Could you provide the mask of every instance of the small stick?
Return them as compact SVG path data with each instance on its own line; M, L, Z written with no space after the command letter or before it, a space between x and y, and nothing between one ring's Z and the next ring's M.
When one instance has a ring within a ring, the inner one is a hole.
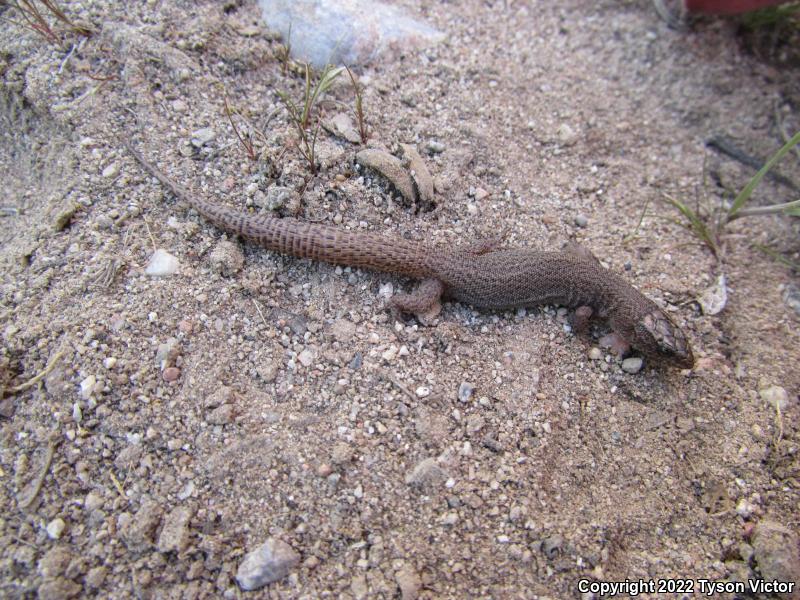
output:
M128 500L125 494L124 489L122 485L112 471L109 471L109 476L113 483L119 494L122 498Z
M391 383L396 387L402 392L414 401L419 399L403 384L393 375L381 370L380 375Z
M10 395L24 391L34 386L46 376L54 368L56 363L64 356L65 352L64 350L60 351L52 358L43 371L38 374L28 381L18 386L6 390L2 390L2 396Z
M252 299L254 305L263 322L266 327L268 327L268 324L257 301L254 299Z
M39 494L42 488L46 476L50 469L53 460L56 447L60 441L58 440L49 442L43 467L40 473L35 481L33 489L28 499L23 501L19 502L19 507L26 510L33 502Z
M152 244L154 252L158 249L156 242L153 235L152 234L149 224L146 217L143 218L149 236Z

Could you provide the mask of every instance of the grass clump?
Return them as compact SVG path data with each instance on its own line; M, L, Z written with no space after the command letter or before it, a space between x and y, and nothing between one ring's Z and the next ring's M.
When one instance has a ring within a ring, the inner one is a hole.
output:
M314 129L309 132L312 117L315 107L322 96L333 84L344 68L327 65L315 79L311 66L305 63L305 81L303 99L301 103L294 102L288 93L279 90L278 94L288 113L290 121L298 133L299 149L303 157L307 162L313 175L317 175L317 170L315 148L320 126L320 118L317 114Z
M94 31L91 27L76 22L69 18L55 0L8 0L4 0L0 5L4 4L15 10L21 16L22 21L10 19L5 20L28 29L40 35L52 44L60 44L60 39L56 31L50 23L49 18L53 18L64 25L69 31L85 37L90 37Z
M711 250L717 259L721 259L722 249L721 237L727 224L737 219L748 217L780 214L800 216L800 199L784 203L762 206L747 206L757 186L781 159L800 143L800 132L797 132L776 152L771 156L761 168L740 191L729 206L722 204L714 208L702 207L698 201L693 209L689 204L671 196L665 195L665 201L679 212L682 218L676 221L688 230Z
M237 110L231 108L228 102L227 96L223 96L224 108L229 121L238 140L244 149L247 156L251 161L257 161L259 157L259 153L256 149L251 131L254 129L243 115ZM234 115L245 122L248 126L248 131L242 132L237 125ZM259 135L266 141L264 134L256 130Z
M363 106L363 94L361 86L358 83L349 67L345 67L354 88L355 100L355 114L358 126L359 134L362 144L366 144L368 137L364 113Z

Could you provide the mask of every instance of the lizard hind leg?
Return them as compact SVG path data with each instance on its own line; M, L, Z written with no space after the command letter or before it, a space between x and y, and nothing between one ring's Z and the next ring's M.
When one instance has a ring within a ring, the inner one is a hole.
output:
M571 321L572 327L576 334L584 334L588 329L591 317L592 317L593 311L591 307L585 305L577 307L573 315Z
M470 254L478 256L486 254L498 249L503 243L503 236L498 236L476 241L460 248Z
M390 301L390 307L396 320L400 320L401 313L413 313L425 326L434 320L441 311L441 296L444 290L443 282L433 278L423 279L414 292L410 294L395 294Z

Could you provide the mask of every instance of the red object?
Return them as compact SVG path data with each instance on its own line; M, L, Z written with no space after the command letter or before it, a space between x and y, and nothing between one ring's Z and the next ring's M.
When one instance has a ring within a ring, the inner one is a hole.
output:
M689 13L698 13L724 15L729 15L747 12L781 4L788 0L684 0L686 9Z

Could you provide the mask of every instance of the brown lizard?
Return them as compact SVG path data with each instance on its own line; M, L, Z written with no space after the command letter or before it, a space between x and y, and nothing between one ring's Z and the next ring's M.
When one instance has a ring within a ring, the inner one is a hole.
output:
M422 280L414 294L397 294L390 300L394 311L433 315L439 312L441 298L445 297L483 308L500 309L546 304L555 304L577 309L574 321L577 330L584 329L592 315L606 318L618 339L649 356L683 368L691 368L694 361L690 345L683 331L655 304L618 275L604 268L588 250L578 245L568 246L564 251L545 251L499 248L499 242L487 242L461 248L442 248L389 235L350 231L331 226L305 222L297 219L247 214L195 197L163 173L129 145L125 144L132 156L179 200L198 211L203 217L225 231L252 241L270 250L300 257L403 275Z

